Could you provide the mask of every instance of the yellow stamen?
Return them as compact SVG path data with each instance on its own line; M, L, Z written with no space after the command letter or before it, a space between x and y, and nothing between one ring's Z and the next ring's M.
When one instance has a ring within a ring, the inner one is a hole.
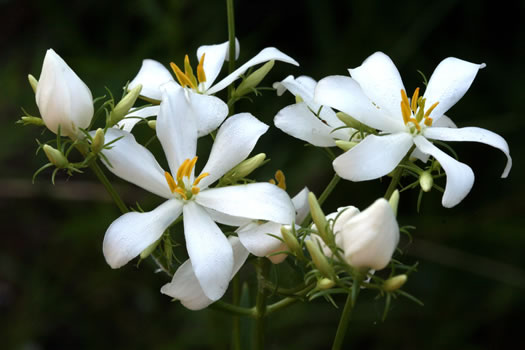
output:
M425 119L429 118L429 116L431 113L439 103L440 102L436 102L425 112L424 117Z
M199 82L202 83L206 82L206 77L205 72L203 67L205 55L205 53L204 52L202 56L197 67L197 77Z
M199 175L195 180L193 184L193 186L195 186L199 184L202 179L210 175L208 174L210 173L203 173Z
M421 131L421 128L418 122L415 118L411 118L410 117L409 122L412 122L415 126L418 131Z
M194 167L197 161L198 157L196 156L188 163L184 172L184 176L185 176L189 178Z
M188 55L185 55L184 64L185 70L185 74L190 80L192 82L192 86L196 86L198 85L197 80L194 75L193 72L193 70L190 63Z
M180 68L173 62L171 62L170 65L179 82L182 87L190 86L192 89L196 89L196 87L188 76L180 70Z
M187 196L185 192L182 188L177 187L174 192L178 193L179 194L183 197L183 199L187 200Z
M417 107L417 102L419 95L419 86L414 92L414 93L412 97L411 104L411 108L414 114L416 113Z
M195 195L199 193L200 191L201 190L197 187L192 187L191 190L192 194Z
M428 117L429 118L425 118L424 124L427 126L430 126L428 127L432 126L433 119Z
M184 172L187 165L190 161L189 159L186 159L180 166L177 172L177 177L176 175L177 181L181 181L183 176L184 176Z
M408 107L410 107L410 104L405 90L403 89L401 89L401 91L402 103L403 103Z
M403 119L405 126L409 121L411 114L409 107L402 101L400 103Z
M275 180L274 179L270 179L269 182L270 183L274 185L276 184Z
M275 178L277 181L277 186L282 189L285 190L286 190L286 181L284 173L280 170L276 170L278 171L275 174Z
M172 176L169 172L165 171L165 177L172 193L176 192L177 186Z

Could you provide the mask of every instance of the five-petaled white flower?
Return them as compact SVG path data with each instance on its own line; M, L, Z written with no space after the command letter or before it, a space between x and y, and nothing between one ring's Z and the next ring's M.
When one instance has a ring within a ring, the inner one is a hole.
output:
M455 141L472 141L484 143L497 148L504 152L508 161L501 177L506 177L511 169L512 163L507 143L502 137L490 131L475 127L458 128L442 127L450 123L444 113L454 105L466 92L472 83L479 69L483 68L485 64L475 64L452 57L447 58L438 65L433 73L423 96L419 97L418 88L409 102L399 73L391 59L380 51L365 60L362 65L349 71L352 78L344 76L332 76L322 79L317 85L315 92L315 102L335 108L351 116L364 124L381 131L380 135L369 135L357 145L334 160L333 165L336 172L343 178L354 181L360 181L378 178L387 174L395 168L413 146L424 154L433 156L441 165L447 174L446 187L442 201L444 207L454 207L469 193L474 181L474 174L470 167L454 159L433 145L430 140Z
M234 261L231 244L214 221L221 222L221 217L232 217L279 222L284 224L292 222L295 212L291 199L283 190L269 183L257 183L217 188L208 187L248 156L259 138L269 127L248 113L240 113L229 118L218 131L207 163L198 177L193 175L196 162L197 132L195 115L185 96L186 91L173 82L163 85L163 95L157 122L156 132L167 158L171 174L163 170L149 151L137 143L132 135L125 131L113 128L108 129L106 136L108 142L122 136L110 150L105 150L104 154L112 165L107 168L118 176L168 200L155 209L146 213L133 212L125 214L112 223L106 233L103 244L104 255L109 265L115 269L124 265L161 237L163 233L182 213L184 217L184 233L186 245L195 275L207 298L217 300L225 293L233 271Z
M229 59L228 53L229 42L216 45L205 45L198 48L197 55L199 62L195 75L191 66L188 55L185 56L184 65L184 73L173 61L170 65L180 85L188 89L188 98L198 121L197 125L199 136L203 136L216 129L224 120L228 114L228 107L222 100L212 95L224 89L237 79L251 67L272 60L277 60L298 66L296 61L276 48L270 47L264 49L219 82L213 85L225 61ZM151 100L159 101L162 95L161 86L165 83L171 81L175 82L172 73L159 62L151 59L145 59L137 75L129 84L130 89L140 84L142 85L141 95ZM119 124L129 131L141 118L156 115L159 106L153 106L127 115L136 118L125 119ZM236 40L236 57L239 53L239 45Z

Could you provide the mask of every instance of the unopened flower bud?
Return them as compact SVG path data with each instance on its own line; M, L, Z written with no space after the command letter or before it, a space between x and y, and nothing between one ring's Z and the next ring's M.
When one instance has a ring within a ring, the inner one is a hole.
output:
M22 116L21 118L21 122L25 125L32 125L41 126L45 125L43 120L41 118L30 116Z
M32 88L34 93L36 93L38 82L38 81L33 75L29 74L28 76L28 80L30 85Z
M289 250L297 256L303 256L302 250L300 245L296 237L291 230L292 229L288 226L283 226L282 225L281 230L282 237Z
M102 149L104 145L105 141L104 129L98 128L93 139L91 146L93 153L99 153Z
M335 143L339 148L346 152L358 144L358 142L351 141L337 140L336 139Z
M326 242L328 242L327 227L327 220L320 206L314 193L310 192L308 195L308 201L309 203L311 216L314 223L315 224L320 237Z
M386 280L383 285L383 290L387 292L392 292L400 288L406 283L407 279L407 275L406 274L402 274L400 275L394 276Z
M108 128L116 124L126 116L126 115L133 106L139 96L143 85L139 84L130 90L128 92L119 102L110 113L108 124Z
M373 129L363 124L349 115L343 112L339 112L335 114L341 121L349 127L358 130L369 132L373 132Z
M56 52L49 48L44 59L42 70L36 90L36 102L43 120L47 128L53 132L58 133L59 125L61 134L75 139L79 133L78 128L87 128L91 121L94 111L92 95L89 89L85 84Z
M243 161L236 166L223 176L230 181L234 182L236 180L244 178L251 174L254 171L263 164L266 158L266 154L261 153L254 156Z
M149 120L147 123L148 127L152 128L150 129L156 130L156 120Z
M321 278L317 283L317 288L321 290L324 290L332 288L335 284L335 283L332 279L326 278Z
M421 188L424 192L428 192L432 189L433 183L433 177L429 171L425 171L421 173L419 179L419 183Z
M270 71L273 67L275 62L274 60L270 60L261 67L255 71L242 81L235 91L235 96L240 97L253 91Z
M49 161L58 168L62 169L67 167L69 163L67 159L64 155L63 153L58 150L47 144L43 145L43 149Z
M333 268L329 263L325 255L321 251L317 243L312 240L308 240L304 242L306 246L314 264L324 277L331 277L335 275Z
M395 190L391 195L389 199L389 203L393 211L395 217L396 215L397 217L397 212L400 196L400 194L398 190Z

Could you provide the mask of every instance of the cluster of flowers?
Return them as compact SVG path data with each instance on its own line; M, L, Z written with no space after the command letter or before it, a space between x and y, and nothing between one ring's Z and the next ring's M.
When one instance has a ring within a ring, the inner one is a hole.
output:
M47 51L39 81L30 76L43 124L50 130L74 141L86 140L88 151L100 158L113 174L167 200L150 212L126 212L111 224L104 237L103 253L111 268L119 268L138 256L154 248L168 228L182 215L185 241L189 259L178 268L171 282L162 287L161 292L178 299L189 309L204 308L224 295L230 281L251 254L260 257L268 256L275 264L287 257L282 251L299 257L305 245L318 269L326 267L322 259L339 257L353 269L382 269L388 265L399 241L399 228L396 220L397 192L390 201L379 199L361 213L356 207L346 207L326 216L321 211L314 196L305 189L292 198L288 195L282 173L276 175L277 183L246 181L246 177L266 160L264 153L248 158L259 138L270 128L249 113L229 114L228 104L213 95L227 87L256 65L266 63L263 67L244 78L232 95L238 98L254 90L276 60L297 65L296 61L274 48L266 48L219 82L214 84L228 55L228 43L200 47L197 52L198 65L195 74L186 55L183 72L175 63L170 64L175 76L159 62L146 59L135 78L128 84L126 96L116 105L112 105L104 129L90 131L94 111L92 94L87 86L53 50ZM446 154L434 145L432 141L473 141L485 143L503 151L509 160L501 177L506 177L512 167L508 146L503 137L486 130L472 127L458 128L444 113L464 95L483 65L452 58L444 59L435 70L422 97L417 89L409 100L397 69L388 56L378 51L350 72L350 76L329 76L317 82L306 76L295 78L291 76L273 85L280 96L288 89L296 98L297 103L281 109L274 118L275 126L290 135L319 147L338 147L345 151L333 161L334 170L341 178L353 181L376 179L399 169L407 169L419 175L422 190L433 188L432 172L445 171L447 180L442 202L445 207L456 206L470 191L474 178L471 168ZM143 119L155 130L169 165L169 172L162 168L148 149L137 142L131 131ZM212 132L214 143L206 163L198 176L195 172L198 139ZM59 168L68 168L67 156L61 151L45 144L44 150L52 163ZM309 213L315 223L299 244L295 233ZM217 224L236 227L235 233L227 237ZM135 107L139 95L153 105ZM423 169L414 164L416 160L432 164ZM26 116L25 122L39 122ZM325 272L324 276L333 277L333 272Z

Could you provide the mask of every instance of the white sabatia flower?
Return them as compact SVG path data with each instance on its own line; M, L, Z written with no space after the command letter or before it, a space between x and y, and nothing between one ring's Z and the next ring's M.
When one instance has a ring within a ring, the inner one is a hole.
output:
M46 53L44 60L40 77L36 90L36 102L43 120L47 128L56 134L60 126L61 135L68 136L76 138L80 131L78 128L88 128L94 113L93 100L92 95L88 87L53 49L49 49Z
M248 156L260 136L267 131L268 127L247 112L231 116L218 131L208 161L198 177L193 175L196 162L197 128L193 111L185 97L185 90L173 83L165 84L157 122L156 132L167 158L171 173L163 170L149 151L135 141L134 136L125 131L113 128L107 130L106 138L110 141L122 136L110 150L105 150L104 154L112 165L108 167L114 174L168 200L152 211L143 213L135 212L124 214L110 225L104 238L103 251L108 264L114 268L123 266L160 238L163 233L182 213L184 217L184 232L187 249L196 277L206 296L213 301L219 299L225 292L232 274L234 263L232 247L211 216L222 215L247 219L266 220L284 223L290 223L295 215L293 204L285 191L269 183L258 183L209 189L211 184Z
M330 108L319 104L314 101L314 92L316 84L315 80L307 76L301 76L296 78L289 76L281 82L274 83L273 87L277 89L277 94L280 96L287 90L302 101L284 108L280 110L274 119L274 124L285 133L319 147L329 147L336 146L334 139L349 140L355 130L347 127L342 121L338 119L335 112ZM344 129L333 130L344 126ZM319 117L316 115L320 110Z
M232 224L242 224L236 232L243 246L252 254L259 257L264 257L276 252L287 250L287 246L280 240L275 237L282 237L281 231L282 223L270 221L264 223L253 221L245 222L230 223ZM309 210L308 197L309 190L305 188L292 198L292 200L295 210L295 224L301 224L308 214ZM274 263L280 263L286 258L287 254L279 254L268 257ZM292 224L291 220L288 224Z
M352 206L340 208L335 212L328 215L326 219L334 219L333 229L336 245L342 249L344 258L347 263L352 266L359 269L364 268L378 270L385 268L390 261L399 241L399 228L393 211L391 206L387 200L380 198L362 212ZM332 252L321 239L317 234L315 238L320 244L326 256L332 256Z
M192 70L188 55L185 56L184 67L184 73L173 61L170 65L179 84L183 87L188 88L188 98L195 111L198 122L198 131L200 137L216 129L228 115L228 107L222 100L212 95L224 89L243 74L251 67L272 60L278 60L295 65L299 65L295 60L273 47L265 48L255 56L219 82L213 85L224 63L228 59L229 43L225 42L221 44L200 46L197 51L197 58L199 62L195 75ZM166 82L175 81L171 72L159 62L151 59L145 59L139 72L129 85L130 90L141 83L142 87L141 95L151 100L160 101L162 95L160 87ZM133 120L137 122L141 119L132 119L128 123L128 127ZM240 52L236 41L237 46L236 55ZM153 109L146 112L150 115ZM202 117L207 122L201 121Z
M475 127L458 128L442 127L449 123L443 114L449 109L464 95L472 83L479 69L484 68L485 64L475 64L452 57L447 58L438 65L433 73L423 96L419 98L419 89L416 89L411 101L408 100L400 75L391 59L383 53L377 52L365 60L362 65L349 71L352 78L343 76L332 76L322 79L316 87L315 100L319 103L338 109L365 124L381 131L380 135L370 135L350 150L334 160L333 165L336 172L343 178L354 181L362 181L378 178L387 174L395 168L413 146L421 152L437 159L447 174L446 187L442 201L444 207L454 207L469 193L474 181L474 175L471 168L451 157L433 145L429 140L481 142L499 149L507 155L507 163L501 177L506 177L511 169L512 163L507 143L502 137L490 131Z
M173 277L171 282L164 285L161 289L161 293L168 295L180 301L182 305L191 310L199 310L205 308L215 302L206 295L197 278L192 264L189 258L178 268ZM233 270L230 279L231 280L242 266L249 255L249 253L240 242L239 238L231 235L228 240L233 252Z

